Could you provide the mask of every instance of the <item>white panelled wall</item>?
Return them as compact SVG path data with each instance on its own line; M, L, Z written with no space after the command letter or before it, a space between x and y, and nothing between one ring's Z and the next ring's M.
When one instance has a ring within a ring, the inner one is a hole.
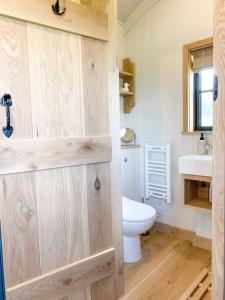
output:
M135 148L133 149L123 149L121 153L122 157L121 156L122 172L122 188L123 196L125 196L136 201L140 201L141 189L140 167L140 152L139 148Z
M153 6L148 5L149 0L145 12L136 16L134 10L132 18L137 21L129 28L125 25L126 30L123 35L122 26L118 24L119 36L120 58L129 57L136 63L136 105L130 114L121 114L121 127L129 127L135 130L137 135L137 143L142 145L146 142L157 144L168 142L172 144L172 204L168 205L163 200L157 200L152 203L161 215L159 221L175 226L193 230L200 236L211 237L211 213L201 212L183 207L183 184L182 177L178 172L178 158L183 155L196 153L198 135L182 135L182 45L211 36L213 32L213 0L163 0L155 1ZM140 201L144 195L144 156L143 147L139 150L139 174L134 174L137 185L133 193L134 199ZM125 189L129 189L127 181ZM127 176L124 171L122 176ZM138 199L136 193L140 193ZM129 25L133 23L128 20ZM132 198L132 193L128 193Z

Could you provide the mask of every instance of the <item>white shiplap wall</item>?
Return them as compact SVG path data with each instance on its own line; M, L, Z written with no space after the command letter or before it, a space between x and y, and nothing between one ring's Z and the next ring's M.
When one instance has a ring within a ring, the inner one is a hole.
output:
M118 17L119 21L125 22L125 21L132 12L142 1L143 0L118 0Z
M143 145L144 142L157 143L161 143L168 142L172 143L172 179L173 203L168 205L162 201L156 201L152 203L162 214L160 221L176 226L195 231L199 235L210 237L211 231L211 213L203 213L190 209L184 208L183 203L183 184L182 177L178 172L178 158L183 155L196 153L197 136L189 136L181 135L182 125L182 46L193 41L212 36L213 32L213 0L159 0L150 9L146 11L129 30L125 24L126 29L125 42L125 56L130 57L136 64L136 105L130 114L124 114L121 119L121 126L133 128L137 134L137 143ZM139 201L144 194L143 154L141 157L139 174L142 193L140 194Z

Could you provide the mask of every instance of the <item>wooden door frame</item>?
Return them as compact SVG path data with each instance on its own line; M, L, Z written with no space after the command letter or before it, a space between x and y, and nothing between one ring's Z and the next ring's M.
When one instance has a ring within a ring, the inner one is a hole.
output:
M214 300L220 300L224 299L224 209L225 187L225 157L224 153L225 145L225 67L224 63L225 57L225 14L225 2L222 0L214 0L214 65L215 73L218 77L219 85L219 89L218 98L214 105L214 117L213 140L213 185L213 235L212 239L213 241L212 245L213 265L213 278L212 287L213 291L212 295Z
M111 179L111 186L113 187L111 191L112 211L112 223L113 233L112 231L113 246L115 250L115 298L118 299L124 292L124 270L123 247L122 238L123 234L122 229L122 190L121 167L121 152L120 129L120 102L118 90L119 82L119 62L117 44L118 46L117 37L118 39L117 30L117 0L97 0L98 3L103 2L107 3L106 8L108 15L109 33L108 31L109 42L109 64L108 68L109 90L109 96L110 100L109 111L110 133L112 141Z

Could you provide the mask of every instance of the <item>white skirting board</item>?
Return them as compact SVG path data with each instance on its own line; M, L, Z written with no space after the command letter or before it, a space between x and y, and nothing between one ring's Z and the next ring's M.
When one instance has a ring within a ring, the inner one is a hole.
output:
M149 199L153 198L165 200L167 203L171 203L171 144L157 145L151 145L147 143L145 145L145 184L146 198Z

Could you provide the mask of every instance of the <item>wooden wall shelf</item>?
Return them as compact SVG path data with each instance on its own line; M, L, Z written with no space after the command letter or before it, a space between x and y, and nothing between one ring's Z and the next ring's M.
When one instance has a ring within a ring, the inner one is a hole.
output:
M123 149L128 149L139 148L142 146L140 145L135 144L131 144L125 145L127 144L122 144L121 147Z
M211 196L211 180L213 180L209 177L194 176L184 175L184 205L187 207L200 210L202 211L206 211L210 212L212 209L212 204L210 200Z
M132 92L120 92L120 96L126 97L128 96L132 96L135 94Z
M135 105L135 65L131 61L129 58L127 58L123 60L123 69L119 74L121 80L123 85L125 82L129 83L130 87L129 85L130 92L128 93L124 92L120 92L120 96L123 97L124 97L124 113L129 113L131 110Z
M120 78L129 78L134 76L132 73L120 71L119 74Z

